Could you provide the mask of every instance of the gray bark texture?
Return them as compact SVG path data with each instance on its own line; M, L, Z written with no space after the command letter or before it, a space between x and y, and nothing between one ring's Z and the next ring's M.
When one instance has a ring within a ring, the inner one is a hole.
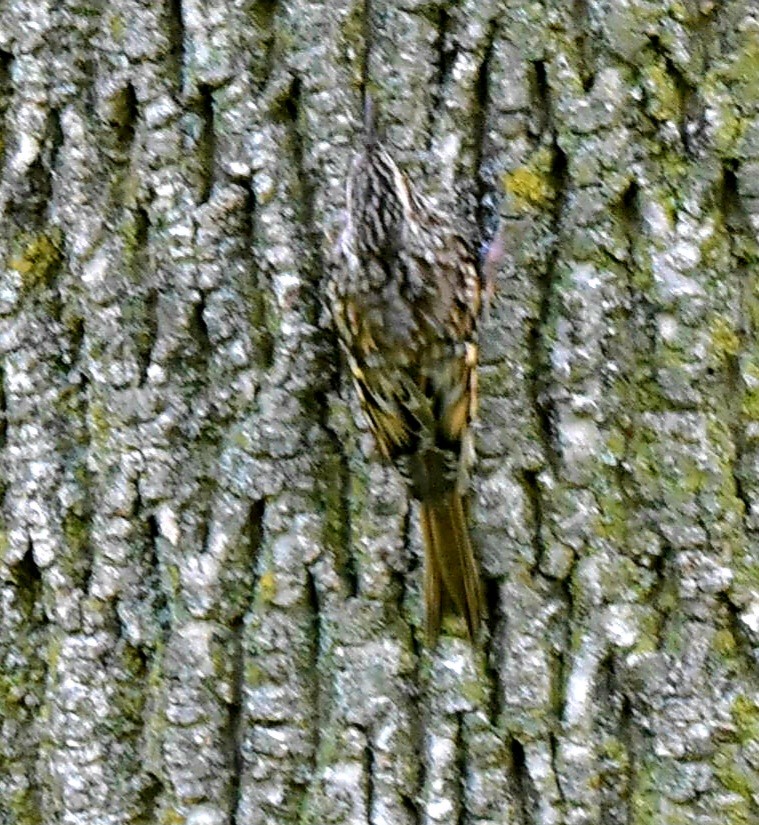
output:
M759 16L756 0L239 0L3 0L0 4L0 410L0 823L80 825L323 825L748 825L759 822ZM371 89L389 146L421 189L460 214L463 232L488 239L500 224L506 254L481 342L479 456L471 499L473 533L486 578L489 614L485 641L474 650L454 619L433 651L424 644L418 514L394 471L380 462L356 405L321 299L329 250L340 228L345 171L360 140L362 90Z

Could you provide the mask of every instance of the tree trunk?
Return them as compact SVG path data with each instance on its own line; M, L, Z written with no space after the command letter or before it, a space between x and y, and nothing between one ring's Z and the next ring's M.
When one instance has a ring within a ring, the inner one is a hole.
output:
M9 0L0 7L0 244L1 484L0 567L0 822L9 823L465 825L714 825L759 823L759 14L754 0L468 0L441 2L222 0ZM330 247L340 227L345 172L360 137L361 95L371 89L387 141L419 187L459 212L465 234L490 239L499 219L506 253L481 343L479 457L471 500L473 532L487 581L489 629L475 650L454 621L432 651L424 643L418 513L394 471L379 461L347 380L321 298Z

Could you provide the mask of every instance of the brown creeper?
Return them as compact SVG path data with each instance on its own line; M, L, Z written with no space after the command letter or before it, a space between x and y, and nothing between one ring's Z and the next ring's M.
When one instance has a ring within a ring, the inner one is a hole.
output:
M364 149L353 162L346 186L347 212L346 225L337 245L335 271L330 284L331 309L361 403L381 453L398 467L420 507L425 553L424 583L427 632L432 644L437 639L443 614L451 609L464 616L472 639L479 628L483 603L481 577L469 536L464 502L473 455L471 424L477 405L477 358L476 328L481 306L481 284L472 247L456 230L452 219L421 198L376 136L370 122Z

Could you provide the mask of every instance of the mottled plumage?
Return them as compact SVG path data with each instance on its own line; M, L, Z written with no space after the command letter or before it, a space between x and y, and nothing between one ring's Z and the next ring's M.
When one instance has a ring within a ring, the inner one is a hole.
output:
M451 609L463 615L473 639L482 618L482 588L480 574L470 541L464 501L473 454L471 424L477 406L477 358L476 329L481 303L480 280L472 247L457 230L453 220L418 195L385 148L370 133L363 151L355 158L347 182L347 220L337 247L337 263L330 284L330 306L363 409L382 454L400 469L413 496L420 500L421 524L425 545L425 592L428 634L432 642L437 638L443 613Z

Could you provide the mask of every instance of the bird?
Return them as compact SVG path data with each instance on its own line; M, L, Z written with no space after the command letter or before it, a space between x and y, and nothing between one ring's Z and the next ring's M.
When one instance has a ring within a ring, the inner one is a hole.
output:
M478 269L479 256L455 217L423 197L378 137L372 100L367 96L362 144L352 161L345 185L345 223L333 251L328 303L361 407L382 457L397 467L419 507L421 532L424 545L424 584L426 636L432 646L438 641L443 616L452 612L464 617L470 639L476 641L484 608L482 577L469 531L467 495L474 454L472 425L477 409L478 324L488 287Z

